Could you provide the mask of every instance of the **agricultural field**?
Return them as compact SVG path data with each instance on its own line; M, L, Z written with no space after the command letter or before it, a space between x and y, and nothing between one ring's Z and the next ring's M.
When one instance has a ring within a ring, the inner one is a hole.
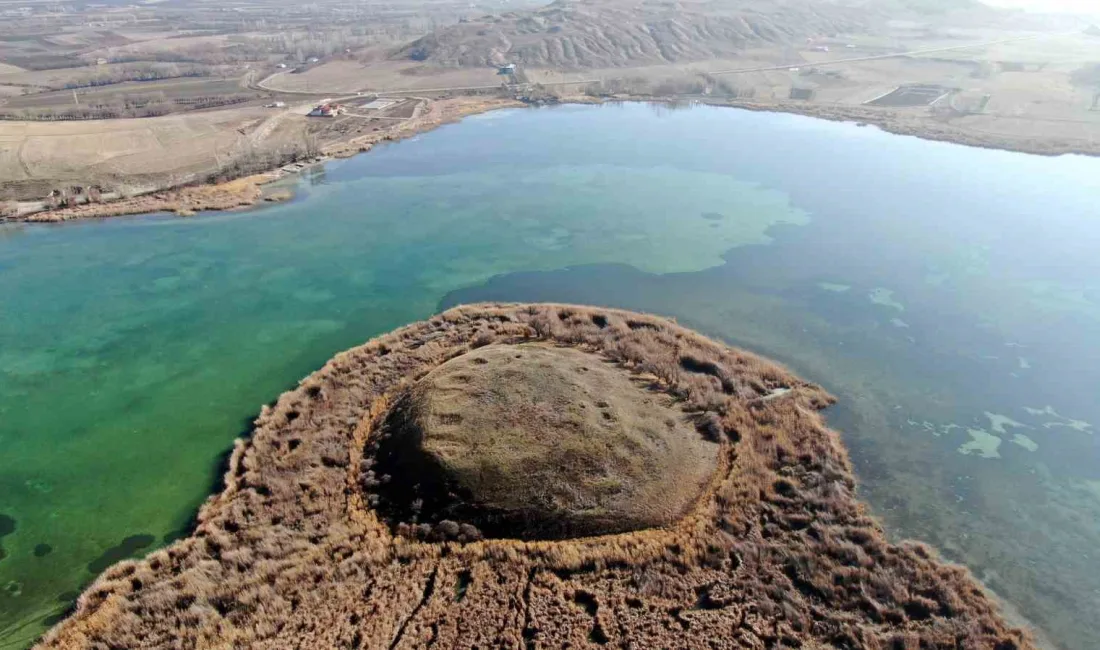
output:
M148 186L156 187L173 178L176 184L197 180L206 172L257 153L300 144L304 133L305 118L286 112L274 112L261 108L244 108L142 119L46 122L0 122L0 175L5 181L0 187L0 198L9 199L44 195L60 183L97 183L131 188L135 191Z
M239 104L265 98L264 94L250 89L237 79L199 78L182 78L142 82L128 82L23 95L6 99L2 115L27 119L42 119L46 117L77 119L132 117L148 117L202 108Z

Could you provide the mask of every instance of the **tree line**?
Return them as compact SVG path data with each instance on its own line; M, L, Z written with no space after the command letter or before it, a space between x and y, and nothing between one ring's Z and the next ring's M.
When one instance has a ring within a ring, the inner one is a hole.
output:
M103 86L132 81L150 81L175 78L213 76L217 71L205 65L155 62L140 62L94 68L89 75L72 79L59 83L42 86L51 90L63 90Z
M154 117L187 110L193 110L238 104L252 100L256 97L250 94L228 95L215 95L167 99L163 98L163 93L155 93L159 98L140 95L131 95L117 101L109 103L55 108L29 108L4 110L0 111L0 120L55 121Z

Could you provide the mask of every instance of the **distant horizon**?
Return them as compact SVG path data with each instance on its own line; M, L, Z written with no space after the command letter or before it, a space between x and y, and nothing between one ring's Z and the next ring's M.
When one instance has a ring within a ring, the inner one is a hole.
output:
M1096 0L980 0L986 4L997 7L1044 13L1069 13L1096 16L1100 15L1100 8Z

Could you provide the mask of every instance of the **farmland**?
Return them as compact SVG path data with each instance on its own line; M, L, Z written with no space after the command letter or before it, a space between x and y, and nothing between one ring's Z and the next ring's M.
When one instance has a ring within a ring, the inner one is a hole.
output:
M261 108L243 108L199 114L176 115L138 120L117 120L30 122L0 121L0 174L5 180L0 189L7 198L45 195L60 182L81 183L90 178L133 192L156 188L168 179L171 184L193 181L204 172L245 154L253 147L249 135L262 128L267 121L278 117ZM278 134L266 140L266 147L293 146L301 136L305 118L284 115Z

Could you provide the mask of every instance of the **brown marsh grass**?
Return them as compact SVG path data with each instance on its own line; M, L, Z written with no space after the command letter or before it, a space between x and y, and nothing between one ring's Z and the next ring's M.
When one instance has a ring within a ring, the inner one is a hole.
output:
M1032 649L1028 634L1008 627L993 602L965 569L945 563L929 548L915 543L892 544L856 497L852 468L838 435L827 428L818 412L833 401L828 394L767 360L707 339L662 318L613 310L561 305L484 305L462 306L343 352L260 413L252 436L236 443L223 489L202 507L194 534L139 561L127 561L110 568L80 596L75 614L45 636L40 648L550 648L573 647L670 648ZM701 419L720 443L718 470L695 507L671 525L626 533L552 541L504 539L433 541L398 534L380 518L362 484L371 462L369 448L397 395L436 367L477 347L533 342L566 345L595 354L651 381Z

